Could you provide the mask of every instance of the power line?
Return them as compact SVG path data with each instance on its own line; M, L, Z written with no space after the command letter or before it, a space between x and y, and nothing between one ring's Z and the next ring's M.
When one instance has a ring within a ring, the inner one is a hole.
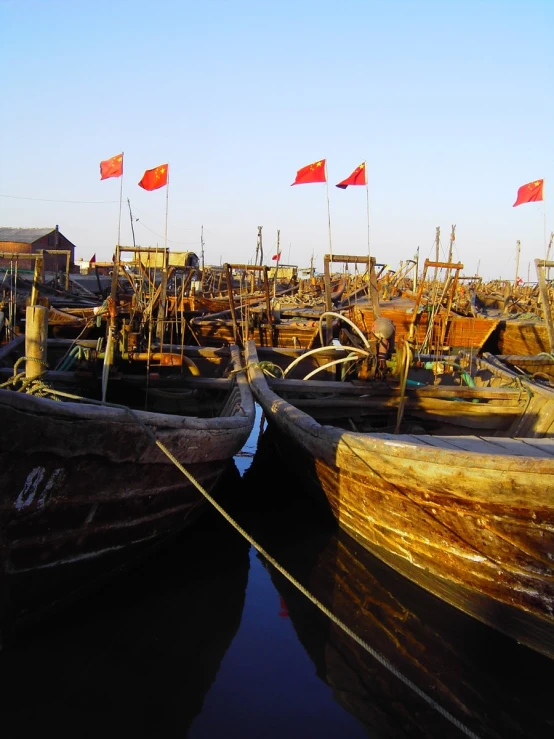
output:
M34 198L18 196L0 194L0 197L15 199L34 201L49 202L65 203L82 204L100 204L115 203L119 203L119 200L99 201L91 201L69 200L62 200L39 198Z

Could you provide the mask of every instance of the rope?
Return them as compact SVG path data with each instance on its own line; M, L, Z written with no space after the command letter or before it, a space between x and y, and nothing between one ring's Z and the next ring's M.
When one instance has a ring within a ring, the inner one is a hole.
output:
M377 661L433 708L460 730L465 735L474 739L479 739L478 735L473 732L402 673L383 655L368 644L334 614L287 571L223 509L186 468L182 466L179 462L163 443L157 439L151 431L145 425L145 429L159 448L216 509L265 559L321 611L373 657Z

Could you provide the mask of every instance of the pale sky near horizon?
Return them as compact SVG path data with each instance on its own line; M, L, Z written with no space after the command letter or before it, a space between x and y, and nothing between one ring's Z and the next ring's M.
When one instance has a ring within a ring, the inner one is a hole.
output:
M29 227L55 226L77 246L76 257L110 259L117 239L120 180L100 181L99 162L125 151L121 243L132 244L127 197L132 206L137 244L152 246L164 244L166 190L144 192L137 184L145 170L169 162L168 245L174 250L200 250L200 229L204 227L206 263L247 262L254 257L257 227L263 225L264 251L269 262L280 228L282 261L307 266L313 252L319 269L329 248L326 187L323 183L290 187L298 169L319 159L327 158L333 253L367 254L366 192L364 187L335 188L364 160L368 163L371 254L395 268L419 248L421 258L434 258L435 227L440 226L444 257L452 223L457 225L454 258L464 263L466 275L478 269L483 278L514 278L516 241L521 240L520 276L535 278L532 260L545 254L545 240L554 229L554 4L553 0L375 1L371 0L231 0L177 1L0 0L0 64L3 82L3 114L0 121L0 226ZM519 186L544 177L546 201L512 208Z

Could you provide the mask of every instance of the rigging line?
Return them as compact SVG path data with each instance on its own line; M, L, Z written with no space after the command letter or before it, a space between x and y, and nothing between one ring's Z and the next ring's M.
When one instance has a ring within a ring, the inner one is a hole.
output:
M61 203L84 204L100 204L119 203L119 200L97 201L66 200L49 199L41 198L35 198L19 196L0 194L0 197L14 199L26 200L33 201L50 202Z
M194 477L153 433L129 408L125 408L142 425L146 432L160 449L231 525L279 572L290 582L322 612L366 651L378 662L446 719L471 739L479 739L478 735L452 714L405 675L387 658L361 638L310 592L283 567L244 529L225 511ZM243 372L248 368L241 368Z

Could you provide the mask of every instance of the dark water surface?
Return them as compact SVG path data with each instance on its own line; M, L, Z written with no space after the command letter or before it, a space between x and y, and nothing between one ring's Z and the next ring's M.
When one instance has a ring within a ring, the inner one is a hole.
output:
M554 662L534 653L451 608L394 573L337 530L330 516L308 496L291 459L281 457L271 433L263 432L253 462L254 437L219 486L217 498L252 536L375 652L371 656L282 576L211 508L174 544L155 552L147 561L24 635L17 644L0 653L1 737L22 737L232 737L280 739L343 737L461 737L468 734L501 739L554 736ZM406 684L407 679L426 695L426 701Z

